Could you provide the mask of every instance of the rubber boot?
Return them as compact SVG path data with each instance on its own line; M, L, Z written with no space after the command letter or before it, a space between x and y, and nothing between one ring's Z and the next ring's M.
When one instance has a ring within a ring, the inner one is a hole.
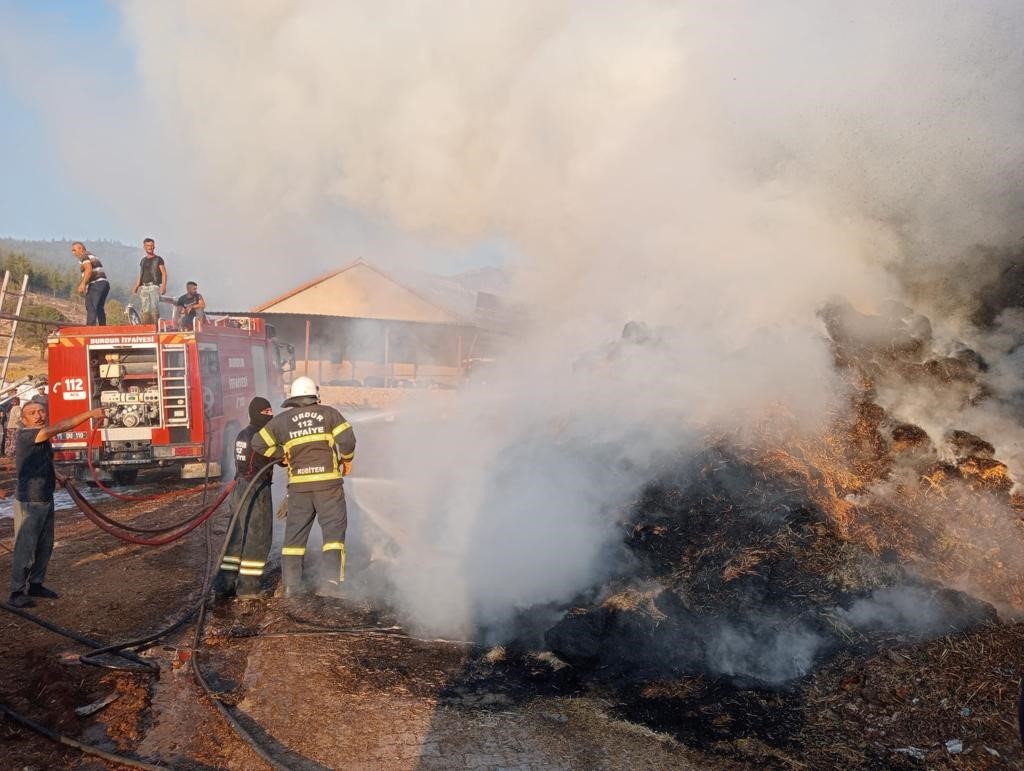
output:
M344 586L345 566L346 554L344 544L340 544L341 548L324 551L322 555L321 582L316 594L320 596L339 598L345 598Z
M284 597L289 598L301 596L305 593L302 581L303 564L303 557L295 555L284 555L281 560L282 572L282 593Z
M229 598L235 594L236 588L237 571L219 570L213 583L213 589L216 601L222 601Z
M235 590L235 595L240 599L254 599L261 597L260 586L260 578L256 576L240 575L236 583Z

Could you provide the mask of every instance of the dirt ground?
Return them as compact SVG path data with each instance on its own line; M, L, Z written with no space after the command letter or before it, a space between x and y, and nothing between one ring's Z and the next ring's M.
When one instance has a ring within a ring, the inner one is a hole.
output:
M212 611L198 661L224 702L277 761L293 769L483 769L1024 768L1016 726L1016 690L1024 662L1024 628L1002 623L965 635L866 657L845 656L788 692L726 692L718 684L691 677L624 690L578 678L569 667L539 652L481 649L456 641L418 640L403 636L386 613L351 600L273 598L277 572L267 576L265 600L231 602ZM75 663L84 647L5 612L0 613L0 701L32 719L98 747L174 769L260 769L268 766L229 728L192 679L190 626L145 653L160 665L160 678L97 669ZM76 510L60 511L49 584L63 595L59 601L39 601L33 613L106 643L143 635L171 621L197 593L208 551L203 527L174 545L156 548L123 544L98 530ZM0 718L0 768L113 768ZM165 524L198 507L195 493L153 503L101 503L106 514L138 524ZM0 519L0 574L9 575L12 522ZM117 700L89 717L76 717L74 709L113 694ZM10 462L0 462L0 488L11 475Z
M388 634L322 632L317 629L390 626L389 621L354 603L316 598L293 600L269 597L263 601L236 601L212 612L200 660L213 685L272 754L291 768L415 769L695 767L690 753L676 741L612 716L603 700L580 695L530 694L514 680L475 676L470 647L456 642L425 642ZM191 629L176 633L145 654L161 665L160 677L112 672L75 663L75 656L86 648L8 613L0 611L0 699L12 709L51 728L104 749L172 768L263 768L267 765L228 728L192 679L187 661L191 651ZM58 601L39 601L32 613L105 643L141 636L161 627L196 595L207 551L202 528L177 544L156 548L123 544L98 530L76 510L57 514L57 540L47 583L62 594ZM112 768L5 720L0 722L4 768ZM167 524L198 505L197 493L159 504L107 502L101 510L119 519L149 526ZM0 572L9 576L12 521L0 520ZM78 718L73 710L114 693L119 698L90 717ZM9 463L0 464L0 485L11 472ZM267 589L269 595L278 576L270 574Z

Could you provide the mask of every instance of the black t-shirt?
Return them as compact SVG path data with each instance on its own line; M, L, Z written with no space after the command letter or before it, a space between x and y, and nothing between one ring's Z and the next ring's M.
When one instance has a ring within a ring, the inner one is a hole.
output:
M37 443L35 440L41 428L22 428L17 434L15 451L17 480L16 499L23 502L49 502L53 497L56 481L53 459L53 449L49 440Z
M194 305L202 299L202 295L198 292L193 295L187 293L178 297L175 304L180 307L185 308L189 306ZM188 311L191 316L195 311L194 307Z
M162 282L162 276L159 267L165 264L163 258L155 254L153 258L143 257L140 263L140 285L155 284L159 286Z

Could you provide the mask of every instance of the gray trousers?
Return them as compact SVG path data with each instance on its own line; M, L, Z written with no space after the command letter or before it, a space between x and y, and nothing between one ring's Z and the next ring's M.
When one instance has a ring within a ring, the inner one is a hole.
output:
M159 307L160 297L160 289L158 285L144 285L139 287L138 294L140 301L140 309L141 319L143 324L156 324L160 317Z
M240 576L238 583L243 591L254 591L258 589L260 577L264 570L272 542L273 524L271 485L265 480L258 487L245 510L240 511L235 521L217 579L216 590L227 593L236 585L236 576ZM232 510L241 503L241 497L251 481L240 475L228 501Z
M305 492L301 490L301 485L290 485L288 491L288 510L282 554L282 579L285 587L296 587L302 582L302 565L307 541L315 516L318 520L323 534L323 573L327 580L333 582L344 582L345 556L345 539L347 527L347 508L341 480L329 489Z
M12 560L11 593L27 591L29 584L43 584L54 543L54 504L52 499L47 502L32 502L14 501L15 527L15 542Z

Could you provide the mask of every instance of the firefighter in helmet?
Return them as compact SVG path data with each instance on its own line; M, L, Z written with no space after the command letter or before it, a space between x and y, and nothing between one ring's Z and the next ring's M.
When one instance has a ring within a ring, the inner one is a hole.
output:
M282 581L284 597L293 597L302 593L302 565L306 544L314 516L318 518L323 535L323 560L326 582L317 593L329 596L340 596L345 573L347 514L342 477L350 473L356 442L352 428L337 409L320 403L318 386L310 377L298 377L291 384L289 397L282 406L288 408L276 416L252 438L252 448L273 460L284 459L288 468L288 511L282 555Z
M264 473L252 493L244 510L238 512L214 586L215 595L221 600L236 594L241 598L254 598L259 596L259 583L271 547L273 522L271 487L273 472ZM242 499L254 476L272 461L252 448L252 439L271 419L273 414L270 402L262 397L253 397L248 406L249 424L238 433L234 447L234 456L236 469L235 486L229 501L232 510L242 503Z

